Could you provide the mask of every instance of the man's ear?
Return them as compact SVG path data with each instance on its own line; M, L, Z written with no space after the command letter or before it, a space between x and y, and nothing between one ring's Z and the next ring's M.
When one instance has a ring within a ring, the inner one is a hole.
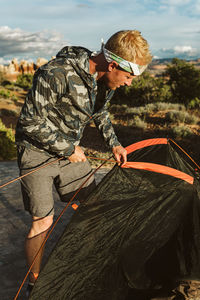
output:
M118 63L114 61L113 61L109 63L108 67L108 71L110 71L110 72L117 68L118 67Z

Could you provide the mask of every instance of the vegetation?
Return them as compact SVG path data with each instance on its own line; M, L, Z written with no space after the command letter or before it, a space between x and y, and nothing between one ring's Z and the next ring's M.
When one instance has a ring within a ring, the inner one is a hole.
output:
M188 127L183 125L181 126L176 126L172 128L170 134L171 132L171 135L175 138L180 138L180 137L182 138L191 137L193 134L192 130Z
M172 110L181 111L186 111L186 109L184 105L180 104L169 103L155 102L157 103L152 103L137 107L129 107L128 105L122 104L124 105L115 104L111 106L109 110L111 114L117 115L118 114L123 114L128 115L128 114L132 115L134 114L142 116L142 115L146 115L153 112L164 111Z
M4 72L0 71L0 84L2 84L5 80L5 76Z
M29 89L30 88L32 84L33 76L32 74L22 74L23 75L19 75L17 78L16 84L21 87L27 89Z
M169 63L166 73L164 74L170 78L167 81L167 85L169 85L171 90L172 96L171 100L176 103L185 103L183 104L187 106L185 107L191 106L193 101L193 105L195 105L195 103L198 107L200 103L200 70L195 68L194 66L182 60L176 58L175 57L170 65Z
M188 112L184 111L179 111L174 110L167 112L165 115L166 120L169 122L173 123L177 123L194 124L198 124L198 123L200 120L197 116L189 114Z
M5 127L0 118L0 150L1 148L0 157L1 159L8 160L16 158L16 153L15 138L13 130L11 128L7 128Z
M124 103L128 105L129 106L139 106L154 102L161 101L169 102L172 96L170 88L170 86L166 84L166 82L165 78L156 78L152 77L150 73L146 72L144 72L141 76L133 80L132 86L128 87L123 87L118 90L112 101L112 103L119 104Z
M10 98L11 94L9 90L3 89L1 89L0 92L0 97L7 98L7 99Z
M165 135L171 135L174 137L184 137L194 134L189 126L194 125L194 126L200 124L200 117L196 115L187 112L185 106L181 104L166 103L158 102L156 103L151 103L144 106L139 107L131 108L126 105L112 105L110 109L111 118L114 124L122 124L125 126L137 128L143 129L144 131L149 130L153 127L160 131L165 130Z

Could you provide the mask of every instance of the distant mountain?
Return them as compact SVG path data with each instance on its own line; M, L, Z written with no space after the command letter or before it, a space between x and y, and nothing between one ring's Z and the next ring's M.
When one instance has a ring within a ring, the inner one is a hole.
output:
M165 65L171 62L172 60L172 58L163 58L157 59L159 58L153 58L152 63L151 61L151 65L156 65L161 64L161 65L165 64Z
M165 72L167 65L171 62L173 58L165 58L157 59L159 58L154 58L151 63L148 67L149 72L154 76L162 76L163 72ZM185 61L194 65L195 67L200 68L200 58L192 60L186 60L185 58Z
M153 58L152 63L151 61L151 65L161 65L165 64L163 65L169 64L172 60L174 58ZM182 59L188 62L190 62L196 65L196 64L199 65L200 65L200 58L196 58L198 59ZM180 59L182 58L176 57Z

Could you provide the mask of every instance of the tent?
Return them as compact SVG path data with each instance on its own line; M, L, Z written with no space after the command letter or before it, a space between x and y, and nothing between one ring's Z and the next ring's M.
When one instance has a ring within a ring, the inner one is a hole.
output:
M185 154L180 151L173 141L163 138L157 138L141 141L127 147L128 155L128 162L122 167L116 165L103 179L79 207L64 231L37 280L29 299L34 300L54 300L125 300L131 288L138 291L147 289L156 290L161 289L175 281L186 278L200 280L200 191L199 172Z

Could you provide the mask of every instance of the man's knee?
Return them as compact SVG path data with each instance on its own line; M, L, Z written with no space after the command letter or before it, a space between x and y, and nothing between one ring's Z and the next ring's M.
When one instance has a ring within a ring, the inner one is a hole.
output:
M53 215L52 215L41 218L39 217L33 217L32 219L32 223L28 236L28 238L30 238L47 231L51 226L53 222Z

